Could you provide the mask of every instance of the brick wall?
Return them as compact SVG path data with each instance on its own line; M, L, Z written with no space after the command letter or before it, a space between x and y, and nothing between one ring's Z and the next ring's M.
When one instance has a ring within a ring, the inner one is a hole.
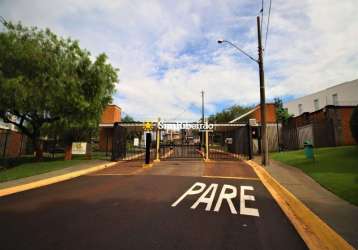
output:
M350 145L355 144L355 141L352 135L349 122L353 111L353 108L347 108L345 109L339 109L340 114L341 118L342 134L342 145Z
M275 104L271 103L267 103L266 106L266 123L276 123L276 109ZM257 123L260 123L261 121L261 113L260 108L257 108L252 114L252 118L256 119Z
M0 157L16 157L20 155L20 154L24 154L26 149L26 145L27 137L22 134L22 133L15 131L0 129Z
M101 119L101 123L109 124L113 124L115 122L120 122L121 120L121 111L120 107L119 107L115 105L108 105L105 109L103 113L102 114Z
M335 143L337 146L346 145L350 145L355 144L354 138L352 136L349 123L354 106L337 106L329 105L324 108L311 113L307 112L295 117L291 118L288 123L288 126L295 127L301 127L310 124L320 125L325 124L332 123Z
M105 152L106 150L111 151L112 149L112 142L113 132L113 128L105 128L101 127L99 131L99 150ZM108 147L107 145L108 142Z

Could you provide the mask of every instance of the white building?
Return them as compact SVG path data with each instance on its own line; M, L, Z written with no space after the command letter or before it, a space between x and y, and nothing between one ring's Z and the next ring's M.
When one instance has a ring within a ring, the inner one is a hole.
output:
M358 105L358 79L351 81L342 83L334 86L306 96L301 97L283 104L284 108L287 108L289 114L293 114L295 116L299 115L305 112L312 112L323 108L328 105L343 106L347 106Z

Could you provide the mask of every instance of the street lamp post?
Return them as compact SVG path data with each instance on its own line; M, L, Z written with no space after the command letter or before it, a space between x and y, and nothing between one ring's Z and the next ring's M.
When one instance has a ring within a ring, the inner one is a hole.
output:
M253 61L254 61L258 64L259 68L260 88L260 106L262 134L262 147L263 149L261 153L262 159L262 164L267 166L268 162L268 147L267 134L266 117L265 92L264 75L264 71L262 51L261 33L260 18L258 15L257 17L258 42L258 59L256 59L251 56L239 47L229 41L225 40L218 40L219 44L223 43L227 43L229 44L245 55Z

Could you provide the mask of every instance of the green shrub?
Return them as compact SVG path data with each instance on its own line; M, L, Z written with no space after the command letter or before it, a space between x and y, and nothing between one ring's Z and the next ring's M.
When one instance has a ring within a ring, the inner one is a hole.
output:
M353 110L350 121L350 126L351 132L353 137L357 143L358 145L358 106L356 106Z

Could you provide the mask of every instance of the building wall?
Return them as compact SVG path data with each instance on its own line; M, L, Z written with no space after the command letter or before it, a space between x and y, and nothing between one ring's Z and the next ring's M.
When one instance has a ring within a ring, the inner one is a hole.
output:
M271 103L267 103L269 104L266 104L266 123L276 123L276 109L275 104ZM257 123L261 123L261 114L260 107L253 112L251 117L255 119L256 119Z
M120 122L121 120L121 108L115 105L108 105L105 109L101 117L101 123L108 124L112 124L115 122Z
M112 142L113 132L113 128L105 128L101 127L99 131L99 150L104 152L107 150L110 152L112 149Z
M15 131L0 129L0 157L6 157L4 158L13 157L17 157L25 153L26 149L25 146L26 148L27 137L22 134L22 133Z
M101 117L101 124L112 124L112 125L116 122L120 122L121 120L121 108L116 105L108 105L105 109ZM100 127L99 130L99 150L102 151L107 151L105 150L112 151L112 147L113 127Z
M342 120L341 124L342 128L342 145L350 145L355 144L355 141L352 135L349 122L353 111L353 107L352 109L340 109L340 115Z
M286 103L284 103L284 108L287 108L289 113L295 115L295 116L300 115L298 106L302 103L302 112L313 112L326 106L327 105L340 105L347 106L358 105L358 79L351 81L340 84L323 90L303 97L297 99ZM337 104L333 103L333 95L337 93L337 97L338 102ZM315 107L314 102L317 98L319 105L317 110Z
M309 113L307 112L295 117L291 118L288 123L284 125L284 130L291 129L296 129L299 143L298 146L302 147L303 140L310 140L314 145L319 147L328 146L338 146L355 144L355 141L351 133L350 126L350 121L354 106L335 106L329 105L324 108L314 112ZM311 133L306 133L301 129L311 126ZM285 144L289 145L290 141L285 140Z

